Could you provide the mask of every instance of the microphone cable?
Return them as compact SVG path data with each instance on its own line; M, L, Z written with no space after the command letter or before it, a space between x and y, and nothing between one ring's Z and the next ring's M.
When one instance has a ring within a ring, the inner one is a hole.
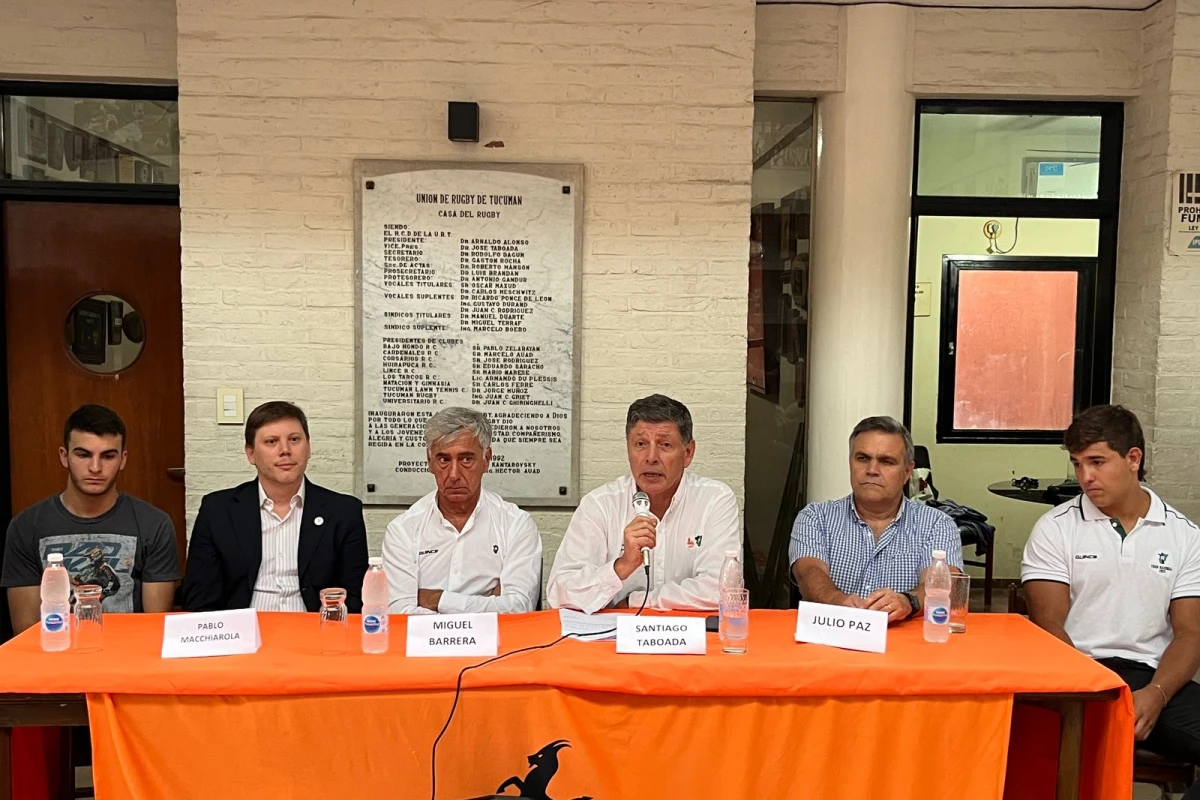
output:
M449 728L460 700L463 680L466 673L511 656L527 652L547 649L571 638L584 638L608 632L598 632L589 634L570 633L564 635L549 643L525 647L495 656L484 661L463 667L458 674L452 706L446 721L433 744L431 756L431 800L436 800L436 761L438 745Z
M643 599L641 606L635 615L635 617L640 616L645 609L651 587L651 569L649 563L644 566L647 584Z

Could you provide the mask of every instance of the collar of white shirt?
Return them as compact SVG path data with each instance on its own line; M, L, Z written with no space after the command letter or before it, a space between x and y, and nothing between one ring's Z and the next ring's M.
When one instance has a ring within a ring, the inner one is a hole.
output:
M459 530L442 514L438 501L438 497L436 493L434 494L431 513L434 519L438 521L444 528L454 531L456 535L463 535L467 533L472 529L476 522L486 501L486 493L481 490L480 495L475 506L461 530Z
M299 487L296 493L291 499L289 503L289 512L298 507L302 509L304 504L307 479L302 479ZM269 512L274 512L275 504L273 500L267 496L261 481L257 481L257 485L260 504L260 508Z
M685 469L679 483L663 516L663 520L682 504L683 500L692 481L689 471ZM628 505L631 506L633 497L637 492L641 491L636 482L636 478L632 474L629 476Z
M1149 488L1143 486L1141 487L1150 497L1150 507L1143 521L1155 524L1166 524L1166 508L1162 500ZM1111 518L1096 506L1086 494L1082 494L1081 511L1085 521L1109 521Z

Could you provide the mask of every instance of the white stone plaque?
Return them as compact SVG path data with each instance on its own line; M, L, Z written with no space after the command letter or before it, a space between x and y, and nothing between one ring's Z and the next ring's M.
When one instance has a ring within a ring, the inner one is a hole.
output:
M577 292L579 272L582 168L577 166L424 163L362 161L355 168L360 212L358 222L360 395L359 399L360 493L365 503L409 504L436 486L428 470L422 428L432 414L448 406L469 406L487 414L493 426L493 460L484 485L513 502L542 505L572 504L577 501Z

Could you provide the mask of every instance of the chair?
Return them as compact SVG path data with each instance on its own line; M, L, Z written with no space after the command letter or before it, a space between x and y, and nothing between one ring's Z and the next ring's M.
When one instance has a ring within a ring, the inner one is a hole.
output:
M1195 778L1195 766L1186 763L1174 761L1139 747L1135 747L1134 760L1134 782L1147 784L1156 786L1165 792L1178 792L1185 791ZM1027 603L1021 587L1015 583L1009 586L1008 595L1008 612L1015 614L1028 615Z
M982 561L964 559L964 565L984 568L984 604L989 610L992 600L994 549L994 536L993 541L987 544ZM927 447L918 444L914 449L914 468L929 470L928 483L935 498L939 495L933 482L931 463ZM959 526L960 542L964 546L976 546L981 544L978 534L975 530Z

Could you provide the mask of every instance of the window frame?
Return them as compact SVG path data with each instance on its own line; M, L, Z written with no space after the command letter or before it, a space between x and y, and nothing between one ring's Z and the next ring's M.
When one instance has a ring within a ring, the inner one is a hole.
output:
M955 389L957 374L957 339L959 312L958 294L961 272L971 271L1074 272L1077 276L1075 336L1074 383L1072 401L1072 416L1091 404L1088 400L1092 395L1096 351L1094 333L1096 314L1095 302L1098 265L1096 258L1080 257L1005 256L963 256L945 255L943 259L942 305L939 338L939 359L936 429L936 443L957 443L1060 444L1066 428L1041 430L1021 429L961 429L954 427Z
M921 217L971 217L1075 219L1097 220L1098 224L1092 327L1091 358L1085 365L1087 391L1075 401L1082 408L1110 402L1111 395L1116 275L1116 263L1125 107L1119 102L1036 101L963 99L917 99L914 117L913 163L911 178L912 204L911 208L905 366L904 421L911 429L913 408L913 367L918 238ZM1056 116L1098 116L1101 120L1099 181L1096 199L930 195L918 194L922 116L931 114L975 114ZM1006 430L1001 437L956 439L946 441L1004 444L1061 443L1061 438L1011 436ZM938 420L934 421L938 443L943 441L939 424L942 417L941 356L939 352ZM985 256L969 256L976 261ZM1033 257L1045 261L1050 258Z
M179 93L177 85L157 84L114 84L110 83L22 80L0 80L0 196L4 199L27 199L69 202L109 202L178 205L180 201L179 184L144 184L27 180L7 177L8 149L16 144L6 140L9 124L7 117L9 96L20 96L116 100L141 100L178 102Z

